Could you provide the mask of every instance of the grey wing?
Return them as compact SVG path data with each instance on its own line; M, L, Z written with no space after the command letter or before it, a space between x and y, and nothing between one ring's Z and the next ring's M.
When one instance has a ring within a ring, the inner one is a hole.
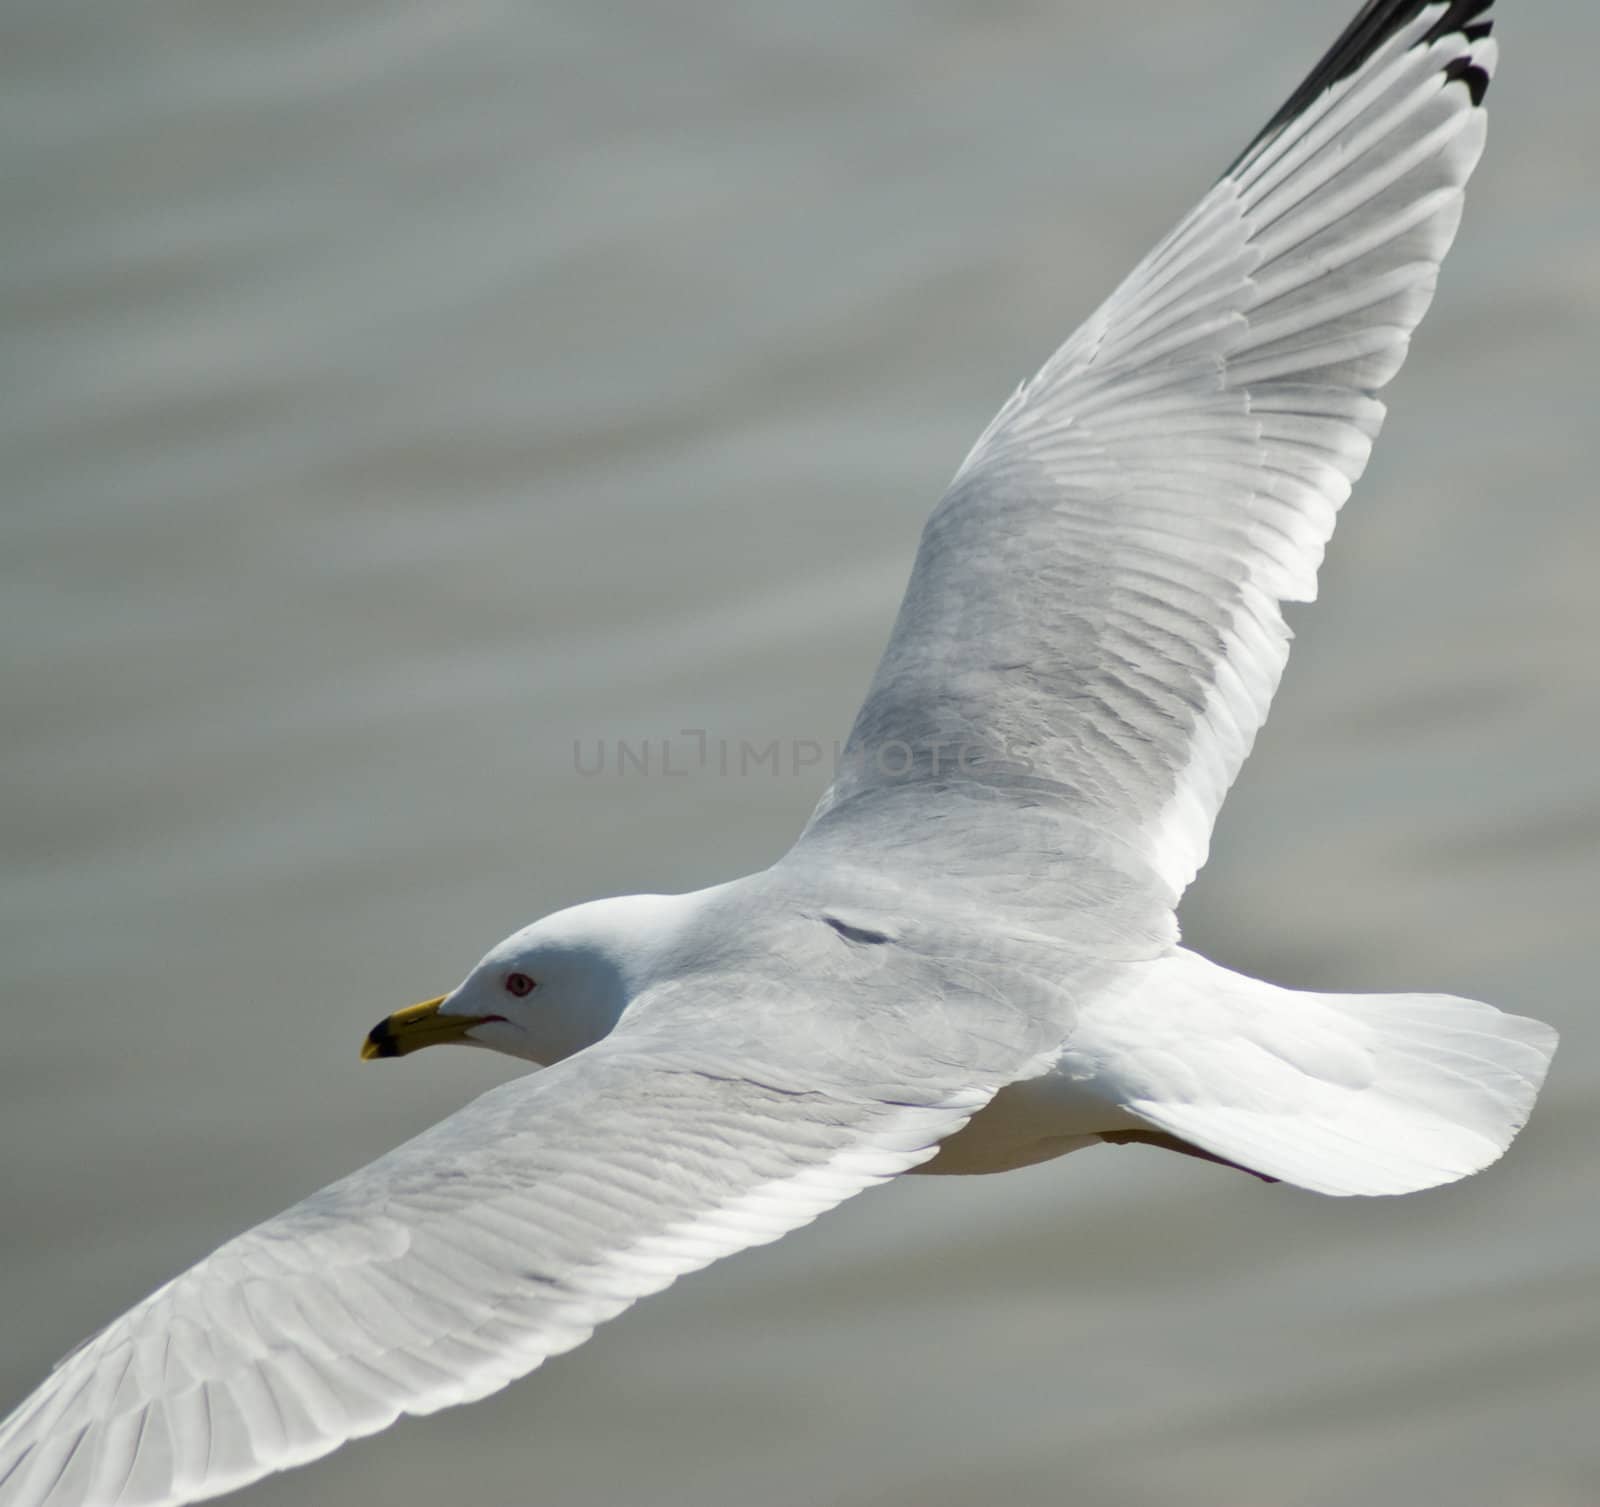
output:
M975 446L926 528L900 616L811 833L876 809L885 794L915 784L922 800L1025 808L1036 846L1070 853L1097 841L1170 906L1204 863L1214 818L1268 711L1290 644L1279 604L1308 599L1337 513L1363 469L1386 409L1374 395L1398 372L1458 226L1465 184L1485 145L1484 94L1497 57L1485 0L1429 4L1373 0L1287 105L1197 207L999 414Z
M766 1087L724 1067L667 1056L620 1036L551 1069L496 1089L419 1138L227 1244L80 1346L0 1428L0 1505L175 1504L213 1496L381 1429L403 1413L424 1413L486 1395L585 1339L599 1322L726 1253L772 1240L854 1193L923 1161L987 1096L931 1107Z

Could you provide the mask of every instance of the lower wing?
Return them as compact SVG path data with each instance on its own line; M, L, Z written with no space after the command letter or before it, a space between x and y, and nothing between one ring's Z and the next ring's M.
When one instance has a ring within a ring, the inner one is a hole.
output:
M641 1048L623 1033L557 1066L494 1090L413 1141L225 1245L80 1346L0 1428L0 1507L161 1506L212 1497L386 1427L402 1413L424 1413L484 1396L587 1338L595 1326L685 1273L742 1248L769 1242L857 1192L920 1163L988 1097L919 1108L855 1095L782 1091L742 1077L736 1068Z

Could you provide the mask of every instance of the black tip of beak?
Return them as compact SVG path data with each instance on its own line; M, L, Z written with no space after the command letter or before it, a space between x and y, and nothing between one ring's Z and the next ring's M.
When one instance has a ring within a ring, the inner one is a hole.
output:
M367 1035L361 1055L365 1059L397 1057L401 1054L389 1021L385 1019L377 1024Z

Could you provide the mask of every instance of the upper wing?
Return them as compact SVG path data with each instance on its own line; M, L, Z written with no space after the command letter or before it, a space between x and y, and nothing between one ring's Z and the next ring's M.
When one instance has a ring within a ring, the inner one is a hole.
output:
M225 1245L74 1351L0 1429L0 1505L174 1504L216 1495L385 1427L403 1412L423 1413L483 1396L584 1340L598 1323L721 1255L772 1240L856 1192L925 1160L988 1096L933 1108L769 1088L721 1068L641 1048L623 1033L551 1069L501 1087L387 1156Z
M1464 186L1485 144L1483 97L1496 57L1485 0L1371 0L1315 72L1199 205L998 415L968 457L927 526L897 624L818 817L905 783L1029 807L1033 819L1111 840L1171 905L1204 862L1217 811L1265 716L1288 653L1281 601L1309 599L1336 514L1365 465L1385 411L1374 395L1397 373L1459 223Z

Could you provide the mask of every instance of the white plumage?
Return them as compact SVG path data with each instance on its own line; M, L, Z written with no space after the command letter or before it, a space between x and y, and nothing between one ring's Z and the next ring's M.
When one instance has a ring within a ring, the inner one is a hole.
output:
M908 1170L995 1171L1107 1139L1147 1139L1330 1194L1400 1193L1465 1176L1495 1160L1527 1117L1555 1044L1549 1028L1451 997L1297 994L1232 974L1178 947L1174 905L1205 859L1214 817L1265 716L1289 649L1280 603L1311 598L1323 549L1385 415L1376 394L1399 368L1460 220L1463 190L1485 143L1483 96L1497 59L1486 0L1371 0L1315 72L1202 201L1000 413L977 443L928 524L896 629L853 730L840 773L796 847L769 871L694 895L601 902L539 921L493 949L451 995L390 1017L368 1041L376 1056L455 1038L556 1065L495 1090L433 1130L224 1246L73 1352L0 1428L0 1507L160 1507L216 1495L414 1414L481 1397L575 1344L632 1302L721 1255L775 1238L863 1188Z
M772 1240L854 1193L916 1164L982 1100L976 1093L949 1109L834 1102L719 1078L610 1040L526 1080L501 1087L398 1150L227 1244L81 1346L5 1425L3 1501L165 1503L215 1495L388 1426L402 1412L420 1414L480 1398L587 1338L597 1324L718 1256Z
M981 748L994 753L998 789L1020 764L1029 790L1045 779L1071 811L1129 844L1176 900L1204 863L1214 818L1254 739L1284 669L1290 636L1277 604L1312 599L1324 548L1385 416L1375 394L1398 371L1460 220L1464 186L1483 151L1486 114L1448 70L1459 63L1493 74L1496 42L1452 32L1426 42L1442 6L1423 8L1367 61L1245 156L997 416L970 454L929 525L896 632L858 720L837 800L855 792L884 744Z

